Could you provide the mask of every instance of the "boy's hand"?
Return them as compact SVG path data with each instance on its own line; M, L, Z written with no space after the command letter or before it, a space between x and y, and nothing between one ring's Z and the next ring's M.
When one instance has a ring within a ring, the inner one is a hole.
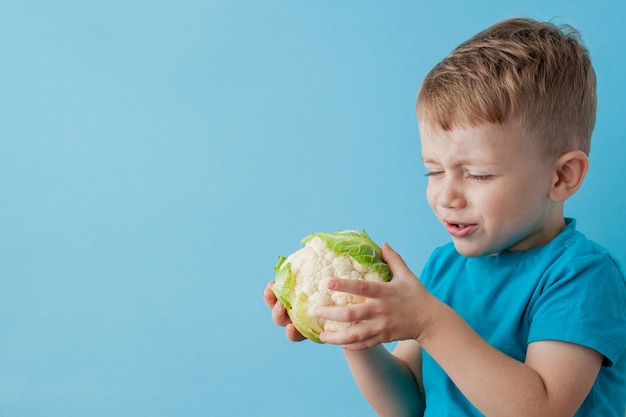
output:
M282 303L278 301L274 294L270 288L274 282L269 282L263 293L264 300L267 306L270 308L273 320L277 325L285 327L286 337L293 342L298 342L306 339L293 325L290 320L286 310Z
M320 317L337 321L358 322L346 330L335 332L324 332L321 336L321 342L340 345L351 350L358 350L368 348L381 343L418 338L420 326L418 321L419 315L417 309L430 295L399 255L387 244L383 244L382 249L383 257L389 266L393 274L393 278L390 282L382 283L364 281L332 279L328 287L333 290L364 296L368 299L364 303L355 305L336 307L323 307L317 310Z

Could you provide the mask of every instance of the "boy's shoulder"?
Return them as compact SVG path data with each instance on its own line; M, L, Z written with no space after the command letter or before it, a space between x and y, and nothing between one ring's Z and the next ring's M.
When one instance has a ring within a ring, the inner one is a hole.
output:
M618 260L608 249L596 242L588 238L581 232L576 229L576 219L566 219L566 227L553 241L547 244L553 246L552 250L559 255L560 262L578 264L592 261L595 263L605 263L608 268L615 268L624 280L624 275L623 270Z

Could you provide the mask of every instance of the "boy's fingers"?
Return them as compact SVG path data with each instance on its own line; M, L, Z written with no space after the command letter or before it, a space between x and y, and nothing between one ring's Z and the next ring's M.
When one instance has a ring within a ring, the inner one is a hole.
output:
M361 296L368 298L376 298L380 293L380 283L360 280L346 279L330 279L328 286L330 290L348 293Z
M342 321L347 321L345 322L352 321L347 318L345 313L346 307L344 306L325 306L321 307L318 307L316 311L316 315L320 318L327 320Z
M284 306L280 301L276 301L271 310L272 320L278 325L282 326L286 326L291 323L291 321Z
M272 320L278 325L285 326L289 324L290 322L287 312L282 303L278 301L275 295L269 288L271 286L271 282L265 290L264 288L263 294L264 300L266 304L271 311Z
M318 317L328 320L343 322L355 322L371 318L371 312L365 304L358 304L357 305L339 306L328 306L318 307L316 313Z
M277 300L274 294L269 288L269 286L263 290L263 297L265 302L268 307L268 308L272 309L276 303L278 301Z
M293 324L288 324L286 327L286 335L288 339L289 340L295 342L299 342L307 339L297 330Z
M383 259L389 266L391 270L394 275L400 275L401 273L410 272L410 270L401 256L396 252L391 247L387 242L382 245L382 251Z
M271 280L267 285L263 292L264 301L271 311L272 319L277 325L286 327L285 333L288 340L295 342L299 342L307 339L294 327L283 304L279 301L277 299L270 287L275 283Z
M385 283L357 280L331 279L327 287L332 290L363 296L369 298L376 298L380 296L384 288ZM408 274L412 274L410 270L400 255L392 249L388 243L383 243L382 250L383 260L388 264L394 276L402 276Z

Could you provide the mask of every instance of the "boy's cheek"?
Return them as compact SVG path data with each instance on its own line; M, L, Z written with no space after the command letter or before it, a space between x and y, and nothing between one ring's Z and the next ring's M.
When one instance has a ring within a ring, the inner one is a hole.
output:
M434 189L434 186L430 185L428 185L426 191L426 195L427 201L432 210L435 211L436 205L436 193Z

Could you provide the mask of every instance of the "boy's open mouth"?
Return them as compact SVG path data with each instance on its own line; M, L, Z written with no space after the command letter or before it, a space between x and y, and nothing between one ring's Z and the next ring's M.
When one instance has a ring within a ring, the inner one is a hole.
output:
M472 224L465 224L459 223L445 222L448 227L453 227L459 229L465 229L465 228L473 226Z
M446 230L447 228L448 233L455 237L466 237L470 235L476 228L477 224L469 224L449 222L445 222Z

